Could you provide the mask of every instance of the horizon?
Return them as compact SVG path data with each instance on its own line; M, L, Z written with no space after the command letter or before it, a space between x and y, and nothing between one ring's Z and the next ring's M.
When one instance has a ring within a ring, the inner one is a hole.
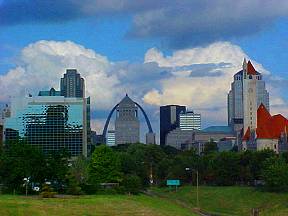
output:
M286 39L288 34L288 3L280 0L275 3L264 2L260 9L258 0L237 2L237 4L227 1L219 1L189 1L165 3L165 1L140 1L134 2L122 0L119 5L114 1L98 1L86 0L79 4L73 0L67 0L59 2L47 1L12 1L0 0L0 84L2 88L0 103L4 104L9 101L9 97L22 95L26 91L34 95L43 90L48 90L52 87L59 90L59 81L67 68L76 68L86 82L86 95L91 96L92 120L92 128L99 133L102 129L110 110L128 93L131 98L142 106L148 114L154 130L159 134L159 106L170 104L186 105L188 109L201 114L203 128L214 125L227 125L227 104L226 99L234 74L241 70L243 58L251 60L256 70L263 74L270 97L272 114L279 113L288 117L288 97L285 93L288 87L287 60L288 56ZM229 7L233 7L236 12L232 13Z

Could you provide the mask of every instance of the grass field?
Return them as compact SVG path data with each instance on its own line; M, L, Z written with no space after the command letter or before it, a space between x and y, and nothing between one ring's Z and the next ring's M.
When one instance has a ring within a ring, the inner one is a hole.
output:
M99 216L179 216L189 216L193 215L189 209L180 207L172 203L172 202L157 198L150 197L143 195L136 196L114 195L102 195L61 198L43 199L35 197L30 197L7 195L0 195L0 215L3 216L9 215L18 216L40 216L44 215L55 216L73 216L71 215L88 216L92 215Z
M227 216L240 215L250 215L251 208L260 208L260 216L265 216L269 215L278 216L288 216L288 193L279 193L281 194L274 193L262 192L252 188L244 187L200 187L199 193L200 201L200 207L205 211L219 215ZM181 187L177 193L169 191L167 188L163 189L156 188L152 190L157 193L159 196L164 197L168 200L176 201L183 203L187 206L194 207L196 206L196 187Z

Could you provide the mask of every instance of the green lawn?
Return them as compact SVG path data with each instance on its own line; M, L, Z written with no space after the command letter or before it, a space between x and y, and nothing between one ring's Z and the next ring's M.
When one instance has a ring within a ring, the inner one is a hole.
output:
M260 215L287 216L288 214L288 193L274 193L262 192L257 190L253 188L245 187L200 187L199 193L200 195L200 207L207 212L225 216L242 215L250 215L251 208L260 208ZM168 188L163 189L155 188L152 190L162 197L166 197L167 200L177 201L183 203L187 206L194 207L196 206L196 187L181 187L177 193L173 191L172 193Z
M143 195L136 196L114 195L103 195L87 196L63 198L44 199L36 197L30 197L7 195L0 195L0 216L12 215L35 216L41 215L58 216L68 216L77 215L86 216L90 215L101 216L189 216L193 215L189 209L181 207L172 203L172 202L157 198L150 197Z

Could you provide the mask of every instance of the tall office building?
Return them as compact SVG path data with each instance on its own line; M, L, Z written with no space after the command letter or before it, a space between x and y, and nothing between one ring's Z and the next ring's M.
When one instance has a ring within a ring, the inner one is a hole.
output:
M11 117L6 119L4 124L5 138L7 141L17 139L24 139L31 145L36 146L43 150L46 153L57 151L66 148L72 156L77 156L81 154L87 157L87 148L88 132L90 132L90 126L87 120L89 115L87 107L89 105L86 98L66 98L62 96L37 96L33 97L17 98L12 100L11 107Z
M228 124L232 127L234 131L239 131L244 128L244 131L246 131L247 127L256 128L257 116L257 111L258 107L262 104L269 110L269 94L265 87L265 81L264 81L261 73L257 72L249 60L247 64L245 58L243 64L243 69L234 75L234 80L231 85L231 89L228 95Z
M116 145L130 143L139 143L140 141L140 123L138 117L138 108L134 101L133 101L129 98L127 94L126 95L122 100L117 107L116 112L115 131Z
M160 109L160 145L166 145L165 140L168 133L173 130L180 126L180 119L179 117L181 112L186 112L186 108L185 106L173 105L168 105L164 106L161 106Z
M61 78L60 87L61 96L68 97L84 98L85 96L85 87L84 80L77 71L76 69L67 69L66 72L66 74L64 74L64 78Z
M179 116L180 120L180 129L183 130L201 130L201 114L197 114L192 111L189 111L185 112L181 112Z

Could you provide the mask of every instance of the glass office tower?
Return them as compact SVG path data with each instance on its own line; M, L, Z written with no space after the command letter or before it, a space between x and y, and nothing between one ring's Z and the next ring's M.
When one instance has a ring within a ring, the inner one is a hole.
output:
M62 96L38 96L36 97L32 97L20 98L12 100L11 111L11 117L5 120L5 140L7 141L19 138L24 139L30 144L39 147L46 153L56 151L66 148L72 156L82 155L87 156L87 138L90 131L89 105L90 107L89 99L81 98L66 98Z

